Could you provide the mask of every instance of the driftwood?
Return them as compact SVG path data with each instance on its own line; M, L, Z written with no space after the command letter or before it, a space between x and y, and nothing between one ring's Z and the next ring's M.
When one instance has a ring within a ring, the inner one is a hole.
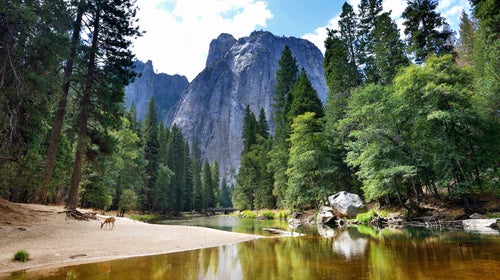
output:
M296 232L292 232L278 229L274 228L263 228L263 230L265 230L274 234L276 234L288 236L303 236L306 234Z
M83 213L75 209L70 209L63 211L57 213L65 213L66 215L65 220L71 219L72 218L76 220L83 220L88 221L89 219L93 219L97 220L97 219L96 215L92 212L88 213Z

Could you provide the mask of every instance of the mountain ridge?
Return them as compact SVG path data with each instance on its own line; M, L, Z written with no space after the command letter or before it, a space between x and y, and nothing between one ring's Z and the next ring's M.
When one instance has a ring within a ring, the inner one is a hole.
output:
M249 36L236 39L231 35L223 33L210 43L210 48L205 68L193 80L185 90L177 103L168 113L165 123L169 128L175 124L182 130L185 138L191 144L195 138L199 141L202 158L210 161L217 160L221 175L232 183L239 167L239 163L242 146L242 127L245 108L247 104L256 116L262 107L272 130L274 126L272 122L272 108L274 87L276 82L275 74L279 66L278 62L281 57L283 48L287 45L296 59L299 67L305 69L308 77L323 103L327 100L327 87L323 72L323 56L319 49L312 43L306 40L292 37L278 37L269 32L263 31L255 31Z

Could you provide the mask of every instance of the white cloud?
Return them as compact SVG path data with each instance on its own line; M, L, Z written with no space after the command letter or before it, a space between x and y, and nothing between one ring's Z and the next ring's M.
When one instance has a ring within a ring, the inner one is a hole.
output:
M446 18L447 23L456 31L458 32L458 26L460 19L461 11L464 10L470 14L470 5L469 0L440 0L437 10L441 15ZM324 42L327 36L326 28L334 29L338 29L338 22L340 18L340 11L339 14L335 15L329 22L327 26L320 26L310 33L305 34L301 37L314 43L324 54L325 49ZM401 16L407 5L407 0L383 0L383 8L385 12L391 11L391 16L396 22L401 32L403 32L403 20ZM358 7L361 0L348 0L349 4L353 7L356 13L358 13Z
M263 1L252 0L137 0L138 9L139 27L146 32L144 36L135 41L133 50L139 60L145 61L149 59L153 61L153 66L160 72L185 75L190 81L204 68L210 41L223 32L231 34L237 38L249 35L251 31L266 26L266 21L274 16Z

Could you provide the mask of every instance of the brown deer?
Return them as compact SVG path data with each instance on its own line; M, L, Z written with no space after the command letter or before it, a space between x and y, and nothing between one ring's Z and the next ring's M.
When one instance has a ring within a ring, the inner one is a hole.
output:
M101 224L101 229L102 229L104 225L112 226L111 229L112 231L114 228L115 218L113 217L108 217L110 218L106 218Z

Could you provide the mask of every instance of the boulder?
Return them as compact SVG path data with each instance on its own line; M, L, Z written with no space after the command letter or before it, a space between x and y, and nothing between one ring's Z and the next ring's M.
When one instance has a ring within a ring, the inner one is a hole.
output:
M357 214L362 213L367 211L367 209L359 195L346 192L347 191L343 191L329 197L328 198L331 207L333 208L334 212L340 216L351 218L355 218Z
M333 208L325 206L322 206L319 211L318 215L317 216L317 223L320 224L325 224L329 222L332 218L334 218Z
M464 229L471 228L483 228L487 227L492 228L498 228L497 219L493 218L491 219L467 219L462 221L462 222Z

